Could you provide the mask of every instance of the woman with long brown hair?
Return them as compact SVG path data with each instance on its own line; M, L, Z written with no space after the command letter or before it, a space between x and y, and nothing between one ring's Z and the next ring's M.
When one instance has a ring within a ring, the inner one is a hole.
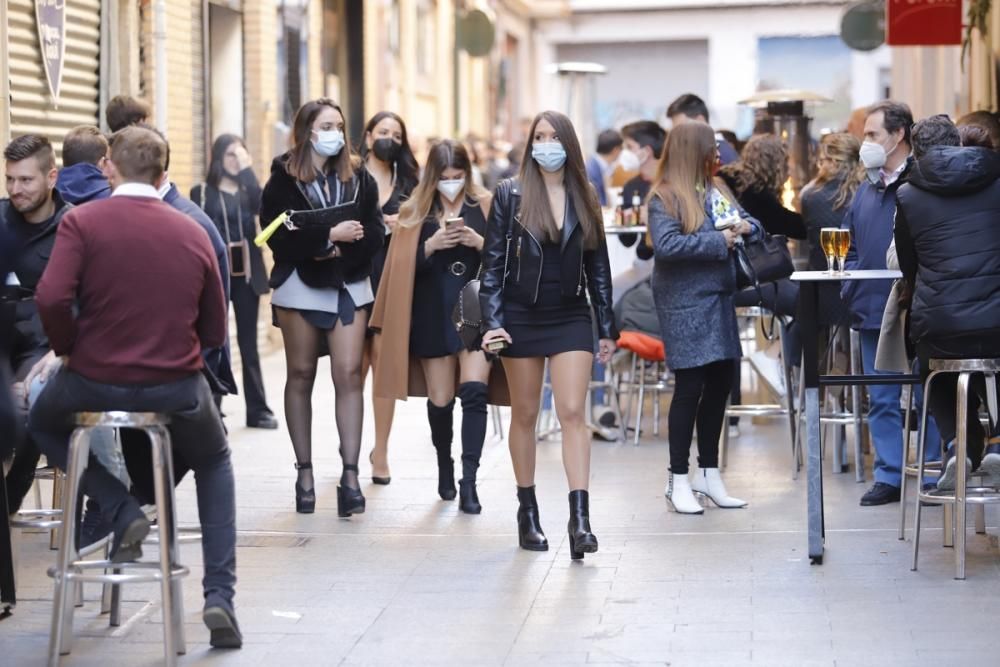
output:
M819 146L817 175L803 190L800 196L802 215L807 231L810 270L827 270L827 262L820 241L820 232L823 227L840 228L854 195L865 178L865 170L859 159L860 141L849 133L833 133L823 137ZM827 326L842 322L847 316L846 308L840 296L839 284L821 285L819 296L820 306L818 310L821 324Z
M444 139L431 148L422 178L410 199L403 204L373 314L371 326L379 332L380 363L376 366L374 392L377 399L404 400L410 395L427 396L427 415L438 464L438 493L443 500L455 499L454 463L451 456L456 375L461 379L456 392L462 404L462 477L460 481L460 510L474 515L482 512L476 489L476 476L486 435L488 392L491 364L476 340L470 347L461 342L451 317L463 288L478 275L490 200L488 192L473 183L471 161L462 143Z
M677 513L698 514L704 513L693 492L704 495L721 508L744 507L746 502L729 496L718 472L718 443L734 373L741 351L734 302L736 275L731 249L742 236L760 233L759 224L742 209L725 183L713 176L719 159L714 132L706 123L694 122L675 127L668 137L649 202L649 221L655 257L652 285L667 361L677 380L669 412L670 473L665 495ZM689 457L695 424L698 432L699 471L689 480Z
M353 156L347 141L346 119L339 105L329 99L323 98L305 103L297 112L292 127L291 150L275 159L262 198L262 219L268 223L286 211L304 211L347 205L355 217L330 227L319 225L290 229L282 224L268 242L274 253L275 264L270 281L275 319L282 332L287 368L285 391L286 419L297 462L296 510L311 514L316 506L311 458L312 448L312 393L319 356L329 350L335 391L335 408L343 470L337 492L338 516L345 517L364 512L365 502L358 481L358 464L363 422L363 381L361 370L370 303L375 299L371 285L372 259L383 243L384 231L377 185L360 160Z
M392 236L399 219L401 206L409 198L419 179L419 166L411 148L405 122L397 113L381 110L368 120L359 152L367 169L377 183L379 195L379 203L385 225L385 242L373 258L372 285L377 295ZM369 457L372 468L372 482L378 485L388 485L391 481L387 457L388 441L394 417L395 403L373 395L373 411L375 430L375 443ZM369 367L377 366L379 349L369 337L362 374L367 377Z
M719 175L737 198L738 202L750 215L759 220L767 232L795 239L806 239L806 231L800 214L784 207L781 199L788 176L788 153L781 139L771 134L758 134L751 137L745 145L738 161L720 168Z
M541 552L549 547L540 523L534 485L536 451L535 430L546 358L548 357L555 407L563 431L563 462L569 484L570 521L568 527L572 559L579 559L599 548L589 522L590 436L584 417L595 347L593 328L596 319L600 362L607 363L614 350L617 335L612 310L611 277L601 213L595 192L588 183L581 149L571 121L561 113L546 110L534 118L518 179L504 180L497 187L487 227L480 296L485 348L507 344L501 354L511 394L512 414L509 443L519 498L518 523L520 547Z

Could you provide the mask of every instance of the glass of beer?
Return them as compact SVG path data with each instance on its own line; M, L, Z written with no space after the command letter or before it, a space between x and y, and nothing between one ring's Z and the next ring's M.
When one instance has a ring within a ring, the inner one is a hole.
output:
M851 237L850 230L846 229L838 229L835 238L835 249L839 272L841 274L845 274L845 262L851 241Z
M834 266L834 261L837 254L837 244L836 239L838 234L841 230L839 228L825 227L820 230L820 243L827 260L828 266L828 273L832 275L835 271Z

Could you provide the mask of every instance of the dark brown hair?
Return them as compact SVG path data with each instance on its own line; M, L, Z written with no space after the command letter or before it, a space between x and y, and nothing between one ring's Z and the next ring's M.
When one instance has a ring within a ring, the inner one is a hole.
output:
M994 144L987 129L978 125L966 125L958 127L962 147L980 147L995 150Z
M167 151L167 144L158 134L150 129L136 126L129 126L115 133L110 142L111 155L110 159L118 172L125 180L134 181L155 185L165 171Z
M582 152L575 130L569 118L559 112L550 110L539 113L532 123L520 169L520 178L522 186L521 224L540 238L554 242L560 239L560 231L553 217L544 179L539 166L532 157L532 147L537 126L542 119L546 120L553 128L567 155L563 176L565 188L583 232L584 248L595 249L603 236L603 219L595 191L587 179Z
M80 125L72 129L64 138L62 155L64 167L68 167L81 163L98 164L102 158L106 157L109 145L106 137L96 126L88 125Z
M985 131L990 139L991 145L979 144L985 147L991 147L1000 151L1000 122L995 114L989 111L981 110L977 110L969 113L959 118L956 124L961 129L965 127L978 127Z
M779 138L770 134L757 134L750 138L744 147L739 161L723 167L721 173L734 179L739 196L750 190L770 193L780 198L783 186L787 176L787 151Z
M345 122L343 130L345 145L339 154L328 158L324 166L326 173L335 172L340 180L345 183L351 180L359 163L352 155L346 116L339 105L329 98L318 98L302 105L296 113L293 123L291 139L291 148L286 165L287 172L294 178L305 183L310 183L316 179L316 171L313 164L311 136L313 124L320 113L328 107L338 111Z
M9 143L3 153L5 160L13 162L18 162L31 157L35 158L41 171L48 172L56 166L53 147L47 138L41 135L27 134L16 138Z
M109 129L113 133L131 125L146 121L151 114L151 108L147 102L127 95L119 95L114 97L108 102L105 112L105 116Z
M420 169L409 142L407 129L404 120L397 114L390 111L381 111L373 116L365 126L363 136L365 137L374 132L379 123L388 118L394 120L400 125L402 142L399 154L395 164L396 170L396 179L402 192L409 193L416 187L420 177ZM359 148L360 155L363 159L367 157L370 150L367 146L367 142L363 140Z
M442 208L437 186L444 171L449 168L459 169L463 172L465 179L465 199L478 204L490 196L487 190L473 183L472 166L468 151L462 143L447 138L434 144L430 149L421 180L400 209L399 224L405 227L412 227L421 224L431 213L440 214Z

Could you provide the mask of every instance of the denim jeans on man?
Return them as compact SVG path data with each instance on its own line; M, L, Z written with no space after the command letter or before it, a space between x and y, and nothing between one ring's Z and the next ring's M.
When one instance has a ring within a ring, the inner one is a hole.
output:
M34 405L29 417L29 429L42 452L57 466L65 468L70 436L73 430L72 417L75 412L120 410L135 412L158 412L170 416L169 430L172 449L194 470L203 549L204 571L203 587L206 600L223 601L231 606L235 588L235 509L234 482L229 449L220 417L207 382L200 373L179 381L158 385L114 385L95 382L64 368L50 378ZM83 482L83 492L97 501L109 517L114 517L125 504L136 502L121 481L115 477L92 455Z
M901 482L904 419L900 405L901 385L868 385L870 405L868 416L870 432L875 451L874 464L874 481L900 488ZM874 369L874 364L880 331L863 328L860 332L864 375L888 374ZM940 460L941 440L933 419L929 417L926 450L927 460L932 461ZM919 385L915 385L917 413L922 397Z

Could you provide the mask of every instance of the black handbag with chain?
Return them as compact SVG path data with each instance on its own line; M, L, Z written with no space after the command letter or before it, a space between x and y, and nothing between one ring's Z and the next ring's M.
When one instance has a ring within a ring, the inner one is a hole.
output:
M479 300L480 282L478 277L464 285L452 314L452 321L456 328L459 337L466 349L476 349L476 344L483 332L481 331L482 317L481 305ZM509 255L513 225L513 218L518 208L520 195L519 189L515 184L511 191L512 198L517 198L511 204L509 217L507 221L505 257L504 261L503 280L505 282L509 266Z

